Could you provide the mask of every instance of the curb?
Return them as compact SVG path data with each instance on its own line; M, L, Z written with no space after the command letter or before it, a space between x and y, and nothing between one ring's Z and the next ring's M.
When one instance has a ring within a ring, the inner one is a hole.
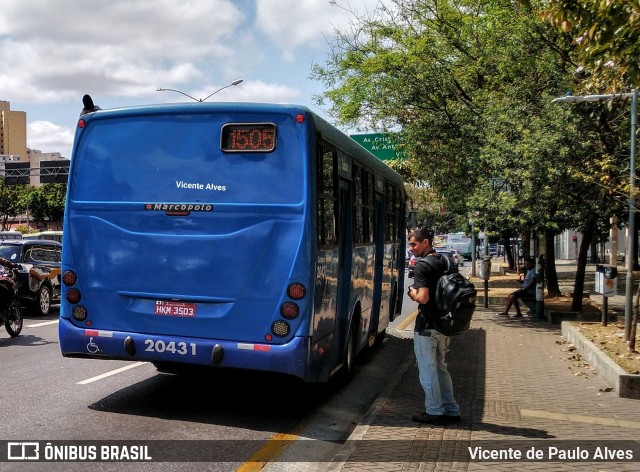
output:
M561 330L562 334L569 342L573 344L581 356L594 367L607 384L613 387L614 391L622 398L640 399L640 375L629 374L606 354L599 349L588 339L574 327L572 323L568 321L563 321L561 325Z
M329 466L325 471L328 472L336 472L342 470L357 446L358 440L363 439L377 415L382 408L389 399L400 381L408 369L413 364L412 360L415 359L413 350L411 350L402 362L395 376L373 403L359 423L344 443L350 446L345 446L337 453L333 457Z

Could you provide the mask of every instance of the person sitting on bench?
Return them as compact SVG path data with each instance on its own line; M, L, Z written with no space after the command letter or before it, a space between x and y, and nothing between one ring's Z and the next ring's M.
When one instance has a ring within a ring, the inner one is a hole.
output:
M518 301L518 299L535 299L536 293L536 275L534 259L530 257L524 259L525 274L520 276L519 281L523 282L521 288L511 293L508 297L507 305L502 313L498 313L498 315L509 316L509 311L512 305L515 307L516 313L515 317L521 317L522 315Z

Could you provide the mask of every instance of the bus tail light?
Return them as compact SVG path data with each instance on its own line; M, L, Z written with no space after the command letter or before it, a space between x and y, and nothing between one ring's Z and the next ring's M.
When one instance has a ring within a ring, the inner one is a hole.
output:
M285 318L291 320L296 318L299 314L299 306L292 302L286 302L281 305L280 310L281 315Z
M81 291L77 288L68 288L66 295L66 300L70 303L75 305L80 302L81 298ZM86 321L88 313L86 308L81 305L77 305L72 308L72 315L75 320L80 321ZM67 270L62 275L62 283L68 287L73 287L77 281L77 276L73 271ZM87 320L87 325L90 326L91 322Z
M62 277L62 282L67 286L72 286L76 284L77 278L76 274L72 271L69 270L65 271Z
M289 333L290 332L290 328L289 324L284 321L280 320L276 321L272 324L271 329L274 335L278 337L286 337Z
M85 307L81 305L77 305L73 308L72 313L73 317L78 321L84 321L87 317L87 311Z
M74 304L78 303L81 299L81 294L79 290L75 288L74 288L67 290L66 298L68 302Z
M294 282L289 285L287 289L287 294L291 299L295 300L299 300L305 297L306 293L306 288L302 283Z

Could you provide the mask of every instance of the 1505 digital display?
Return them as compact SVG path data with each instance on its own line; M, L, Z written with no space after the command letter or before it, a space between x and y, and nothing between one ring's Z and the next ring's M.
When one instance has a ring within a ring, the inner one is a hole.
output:
M244 123L242 124L227 124L222 127L221 145L221 149L226 152L270 152L274 150L276 145L276 126L272 123Z

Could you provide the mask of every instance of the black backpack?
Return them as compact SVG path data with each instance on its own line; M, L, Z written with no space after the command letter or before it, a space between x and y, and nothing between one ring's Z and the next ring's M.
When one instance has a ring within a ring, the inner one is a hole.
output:
M444 271L437 283L435 295L435 308L440 316L438 323L437 330L448 336L456 335L468 329L476 306L477 291L474 284L460 274L455 264L447 254L441 254L442 263L437 266L433 257L428 256L421 259L441 273L444 265Z

